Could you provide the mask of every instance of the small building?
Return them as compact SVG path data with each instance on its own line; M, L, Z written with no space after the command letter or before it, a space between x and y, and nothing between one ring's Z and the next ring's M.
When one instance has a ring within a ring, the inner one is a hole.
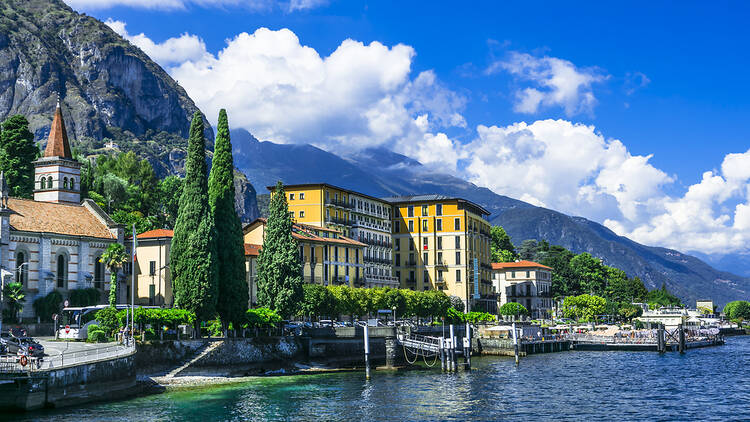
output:
M715 314L714 309L714 305L715 306L713 301L708 299L703 299L705 300L697 300L696 303L696 309L704 314L710 315L714 315Z
M304 282L326 285L335 285L346 284L352 287L365 287L364 268L364 250L367 245L344 236L337 230L302 224L292 224L292 236L298 243L300 258L302 265L301 270ZM243 232L246 244L262 245L264 238L267 219L259 218L244 226Z
M135 304L140 305L171 307L174 303L170 267L170 250L173 230L157 229L142 233L137 235L136 261L133 268L136 275L135 298ZM129 255L132 250L132 235L125 244ZM131 268L127 268L125 272L132 276Z
M263 245L244 243L244 249L248 290L248 307L252 308L257 305L257 260Z
M58 101L45 151L42 157L34 162L34 200L8 197L8 189L4 176L0 176L0 189L2 193L0 200L0 275L5 283L16 281L23 284L26 296L21 318L34 318L33 301L57 289L66 298L71 290L92 287L100 290L102 303L106 300L110 286L109 270L98 260L110 244L124 242L124 228L112 220L94 201L87 199L80 201L80 163L73 159L60 105ZM124 287L118 289L118 303L126 303L127 296Z
M532 261L518 261L505 263L492 263L492 281L498 296L498 308L507 303L512 302L518 303L526 307L531 318L548 318L552 317L553 300L551 294L551 284L552 268Z

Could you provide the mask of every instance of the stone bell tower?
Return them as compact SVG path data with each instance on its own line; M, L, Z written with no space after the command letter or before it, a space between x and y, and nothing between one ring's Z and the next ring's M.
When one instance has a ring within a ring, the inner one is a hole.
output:
M80 174L81 164L72 158L69 142L62 114L59 98L57 104L46 147L43 157L34 162L35 168L35 178L34 201L80 204Z

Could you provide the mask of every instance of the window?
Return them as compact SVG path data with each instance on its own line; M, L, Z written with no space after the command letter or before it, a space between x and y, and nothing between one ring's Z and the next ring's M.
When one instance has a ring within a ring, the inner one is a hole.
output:
M68 189L68 178L66 177L64 178L63 187L64 189Z
M437 244L436 249L438 250L442 250L442 236L439 236L435 239L437 239Z
M398 238L394 240L394 248L396 251L400 251L400 238L399 240Z
M422 220L422 230L423 232L427 232L428 230L428 222L425 218L425 220Z
M455 263L456 265L460 265L461 261L461 254L458 250L456 253L455 251Z
M396 279L400 282L400 271L395 271L395 275Z
M428 265L428 252L424 252L423 255L423 265Z
M53 180L51 176L47 178L47 188L49 189L53 188Z
M305 198L305 194L303 193L299 193L299 198L300 200L304 200Z
M413 217L414 215L414 206L410 205L407 208L407 216L409 217Z
M70 190L75 190L75 179L73 178L70 179L70 184L69 186Z
M57 283L57 287L65 289L67 285L68 261L65 255L57 255L57 272L56 277Z
M517 272L513 271L512 272L511 278L516 278L516 273Z
M409 231L412 232L414 231L414 221L412 220L411 219L408 223Z
M443 262L443 256L442 252L437 252L436 263L437 265L441 265Z
M27 253L22 251L16 252L16 282L22 283L24 287L27 286L28 280L28 266L29 258Z
M426 205L422 205L421 209L422 213L421 215L424 217L428 216L428 206Z
M409 256L409 261L408 265L412 266L416 264L415 261L415 257L414 253L410 253Z
M461 281L461 270L458 270L457 268L455 278L457 283L460 283Z
M395 221L394 224L394 228L393 232L395 233L399 233L400 231L400 221Z
M152 284L150 285L149 286L149 303L150 305L154 305L155 297L155 287L157 287L153 284Z
M530 278L530 271L526 271L526 278Z
M349 249L347 248L345 248L345 262L349 262Z
M395 266L399 266L401 265L400 260L400 254L395 254Z
M294 216L294 211L290 211L289 214L290 218L292 218L293 220Z
M290 193L289 196L289 200L294 200L295 196L295 194L294 193Z
M442 216L442 204L436 204L436 215L438 216Z
M415 281L415 273L414 271L410 271L409 274L409 281Z
M436 226L435 231L442 231L442 219L436 219L436 223L435 221Z
M299 211L299 216L300 218L304 218L305 215L304 211Z
M338 261L338 247L337 245L334 249L334 260L337 261Z
M409 239L409 250L412 251L414 250L414 241L411 239Z
M428 238L424 237L426 238L423 238L423 250L427 250L428 248Z
M423 280L425 283L429 283L430 281L429 273L426 269L423 273Z
M455 231L459 231L460 229L460 218L455 218L454 221L454 229Z
M156 272L156 262L154 261L150 261L149 264L149 276L155 276Z
M460 236L455 236L455 249L461 249L461 240Z

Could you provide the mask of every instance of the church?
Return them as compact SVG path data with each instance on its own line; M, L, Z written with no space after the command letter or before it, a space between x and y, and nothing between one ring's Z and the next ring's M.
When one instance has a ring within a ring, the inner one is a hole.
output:
M60 106L58 102L45 151L42 157L34 162L35 171L33 200L9 197L5 188L0 203L0 274L4 284L15 281L23 284L26 294L22 318L34 318L33 300L44 296L56 289L67 299L70 290L93 287L101 290L103 304L109 290L109 272L99 259L110 243L124 241L124 227L116 223L91 199L81 200L80 189L81 164L73 159ZM121 294L117 302L125 302L125 287L118 289ZM0 180L0 186L6 186L4 180Z

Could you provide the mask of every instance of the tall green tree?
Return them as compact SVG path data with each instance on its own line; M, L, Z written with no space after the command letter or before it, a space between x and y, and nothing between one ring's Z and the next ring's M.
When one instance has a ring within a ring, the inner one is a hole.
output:
M593 257L590 253L584 252L571 259L570 265L576 277L580 280L581 290L593 295L603 294L605 287L605 280L604 267L600 259Z
M175 306L195 313L197 318L196 323L214 318L216 314L216 307L218 295L216 245L216 233L209 203L207 180L207 170L203 119L200 112L196 112L191 123L186 164L186 173L171 245L170 261L174 290Z
M222 109L219 114L212 166L208 182L209 202L214 219L217 238L222 240L217 245L218 266L217 264L218 290L217 310L223 324L234 323L235 327L243 322L248 303L248 287L246 279L243 232L240 221L235 210L235 188L233 176L234 168L228 122L226 111Z
M123 266L128 261L129 257L123 245L118 243L112 243L107 248L100 258L100 262L104 264L110 272L111 279L110 283L109 300L109 305L114 307L116 305L117 297L117 270Z
M514 245L513 245L507 232L500 226L493 226L491 229L491 248L492 262L511 262L515 260L517 256Z
M525 239L522 243L518 250L518 254L521 260L534 260L538 249L538 242L534 239Z
M158 185L160 201L160 219L161 225L170 228L174 228L179 208L179 203L182 191L183 179L179 178L178 176L170 175L160 181Z
M301 264L297 244L292 235L292 222L290 218L286 196L282 183L279 181L269 203L269 215L265 230L263 246L258 259L258 276L257 280L259 304L275 310L281 315L285 317L296 313L298 304L303 298L301 270Z
M11 196L26 198L31 198L34 188L34 168L32 162L39 157L39 149L33 139L33 134L28 130L29 123L23 115L13 115L2 123L0 135L0 170L4 171L9 190Z

